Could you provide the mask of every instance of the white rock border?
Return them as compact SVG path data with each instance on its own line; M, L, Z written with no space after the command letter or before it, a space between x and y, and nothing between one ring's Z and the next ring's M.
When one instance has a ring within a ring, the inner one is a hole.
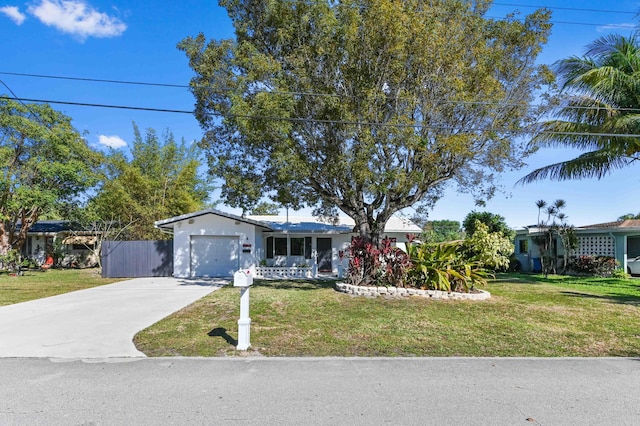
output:
M451 292L432 290L424 290L411 288L391 287L377 287L359 286L343 283L336 283L335 287L337 291L356 296L379 297L377 296L404 297L415 296L433 299L456 300L484 300L489 299L492 295L487 291L478 289L478 293L467 293Z

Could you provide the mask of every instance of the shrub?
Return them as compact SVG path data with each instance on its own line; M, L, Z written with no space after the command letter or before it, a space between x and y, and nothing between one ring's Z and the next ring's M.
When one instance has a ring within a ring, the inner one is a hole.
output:
M500 232L489 232L489 227L477 219L474 226L475 231L471 236L464 241L464 248L467 253L467 257L481 263L482 267L492 270L504 271L508 269L510 262L510 257L514 252L514 245L512 239Z
M393 286L401 287L405 285L407 275L407 271L411 264L409 256L399 248L392 246L391 240L387 238L383 239L377 247L370 242L366 242L363 238L358 237L353 238L349 250L349 256L348 279L351 284L360 285Z
M610 256L586 256L584 255L577 258L573 261L572 267L575 272L582 274L591 275L601 277L611 277L619 266L619 262L614 258Z
M446 291L469 291L477 285L485 285L489 275L478 260L466 258L465 248L463 242L451 242L430 245L407 243L407 250L412 263L408 276L409 283L414 287Z

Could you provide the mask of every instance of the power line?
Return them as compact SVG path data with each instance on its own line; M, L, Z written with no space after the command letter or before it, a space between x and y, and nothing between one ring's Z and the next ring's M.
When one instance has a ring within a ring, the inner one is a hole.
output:
M178 88L188 88L191 86L182 84L159 83L121 80L105 79L79 77L61 76L55 75L35 74L11 72L6 72L0 71L0 74L5 75L9 75L27 77L67 80L74 81L82 81L93 82L108 83L130 85L136 85Z
M237 114L224 114L211 112L206 115L217 117L231 117L243 119L300 122L312 122L322 124L328 124L381 127L394 128L416 128L436 130L456 130L456 127L446 126L439 126L415 124L401 124L381 123L354 121L322 119L294 117L261 116ZM115 105L87 103L20 98L13 98L5 96L0 96L0 99L26 102L69 105L75 106L108 108L130 110L172 113L193 114L193 111L155 108ZM640 137L640 134L593 133L589 132L554 132L546 131L539 133L567 136L586 136L609 137ZM507 133L522 134L533 133L530 131L524 130L502 129L491 129ZM477 129L471 128L464 130L473 131L482 131L485 129Z
M191 86L166 83L141 82L121 80L89 78L39 74L32 74L0 71L0 75L9 75L50 79L76 80L105 83L167 87L180 88L188 88ZM262 93L269 93L277 95L305 96L318 97L359 98L353 95L307 92L285 91L276 91L265 89L256 91ZM482 101L470 101L440 100L439 103L444 104L474 105L481 106L512 107L524 107L524 105L516 103L506 103ZM157 112L193 113L193 111L173 110L169 109L149 108L146 110ZM583 110L600 110L604 108L600 107L573 106L565 106L564 109ZM621 112L640 112L639 108L610 108L613 110ZM239 92L235 89L221 87L216 90L220 93L233 92ZM544 106L535 104L526 106L530 109L540 108ZM88 104L85 106L101 106L101 104ZM130 107L135 109L145 110L145 108L139 107ZM64 103L61 101L52 101L52 103ZM113 108L118 108L118 106L106 106ZM11 93L17 98L14 92Z
M557 6L535 5L514 4L510 3L502 3L494 2L491 4L495 5L506 6L519 7L534 8L538 9L543 8L553 10L565 10L570 11L589 12L602 13L623 14L636 15L637 12L624 11L620 10L593 9L582 8L566 7Z

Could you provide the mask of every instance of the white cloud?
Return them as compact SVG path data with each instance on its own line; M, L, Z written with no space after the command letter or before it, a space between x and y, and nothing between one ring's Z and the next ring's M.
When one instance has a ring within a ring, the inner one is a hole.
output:
M112 148L116 149L121 148L127 146L127 144L123 139L118 136L112 136L100 135L99 138L99 143L102 145Z
M0 8L0 12L4 14L12 20L18 25L21 25L25 20L27 16L19 11L18 7L12 6L5 6Z
M637 25L633 23L623 23L619 24L611 24L600 26L597 27L597 31L600 32L612 32L624 30L635 30L637 27Z
M127 26L119 19L100 12L96 10L83 0L40 0L39 4L29 7L29 12L40 20L44 25L52 26L63 32L77 36L83 40L89 37L112 37L120 35L126 30Z

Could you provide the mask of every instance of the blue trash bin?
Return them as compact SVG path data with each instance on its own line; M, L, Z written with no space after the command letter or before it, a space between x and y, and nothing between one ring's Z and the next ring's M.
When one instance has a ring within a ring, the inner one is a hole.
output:
M542 271L542 267L541 258L537 257L536 257L532 259L533 261L533 267L532 272L540 272Z

